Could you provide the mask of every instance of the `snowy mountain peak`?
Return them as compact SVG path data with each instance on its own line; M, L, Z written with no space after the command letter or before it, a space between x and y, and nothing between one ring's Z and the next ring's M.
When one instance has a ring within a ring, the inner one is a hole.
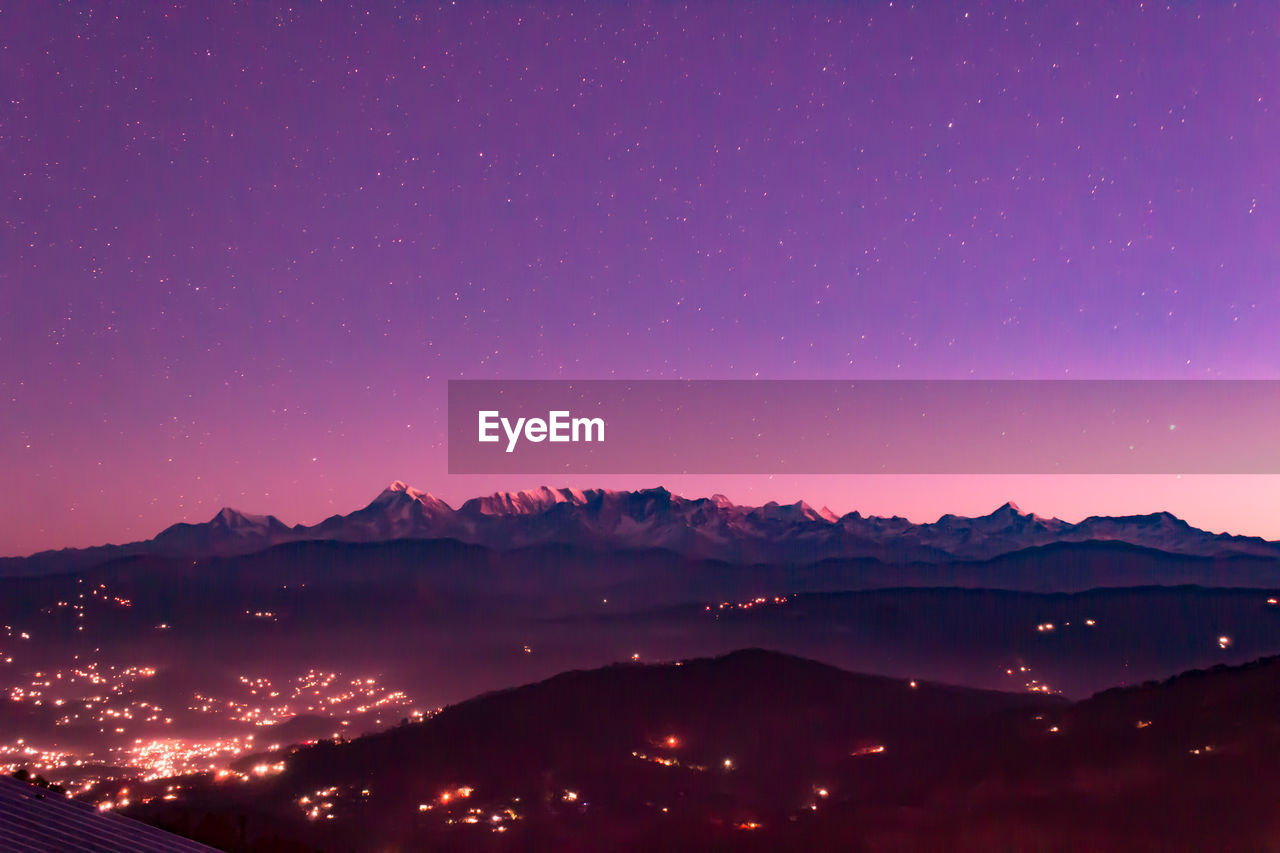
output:
M225 524L231 524L237 521L242 516L238 511L230 507L223 507L211 520L211 522L221 522Z
M545 486L513 493L500 492L484 497L470 499L462 505L460 512L487 516L494 515L526 515L545 511L549 508L558 504L568 504L579 506L588 503L590 496L580 490L568 488L553 489ZM594 491L590 494L600 494Z
M983 520L997 524L1023 526L1041 524L1047 522L1051 523L1055 520L1047 520L1035 514L1021 511L1016 503L1008 501L986 516L980 517Z
M414 488L399 480L395 480L390 484L374 499L373 504L378 505L383 505L404 500L411 500L433 505L441 502L428 493Z
M233 528L266 528L273 519L269 516L247 514L230 507L224 507L210 520L210 524Z
M804 522L820 521L833 522L835 519L828 509L825 514L818 511L802 500L792 504L783 505L775 501L768 502L762 506L747 511L747 516L762 519L794 524Z

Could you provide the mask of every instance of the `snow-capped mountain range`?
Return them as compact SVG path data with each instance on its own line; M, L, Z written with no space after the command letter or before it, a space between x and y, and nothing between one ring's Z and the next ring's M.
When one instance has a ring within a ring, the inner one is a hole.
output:
M274 516L248 515L226 507L206 523L172 525L151 540L116 546L47 552L23 559L0 560L0 575L84 568L116 557L140 554L197 558L252 553L281 543L304 541L380 542L401 539L449 539L501 549L550 544L563 544L596 549L664 548L688 556L742 563L765 562L808 564L831 558L874 558L893 563L978 561L1029 548L1059 543L1120 542L1175 554L1220 558L1238 556L1280 558L1280 543L1249 537L1210 533L1193 527L1169 513L1115 517L1090 517L1076 524L1023 512L1010 502L982 517L946 515L931 523L914 523L902 517L863 516L858 511L842 516L804 504L739 506L720 495L690 500L661 488L623 491L542 488L473 498L457 508L396 480L366 506L347 515L335 515L315 525L287 526Z

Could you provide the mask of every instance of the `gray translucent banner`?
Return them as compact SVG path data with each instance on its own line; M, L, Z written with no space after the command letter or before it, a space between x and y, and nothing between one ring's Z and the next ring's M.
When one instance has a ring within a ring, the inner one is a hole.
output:
M454 380L449 382L449 473L574 474L755 474L884 473L1231 474L1280 473L1280 380L862 380L646 380L642 381Z

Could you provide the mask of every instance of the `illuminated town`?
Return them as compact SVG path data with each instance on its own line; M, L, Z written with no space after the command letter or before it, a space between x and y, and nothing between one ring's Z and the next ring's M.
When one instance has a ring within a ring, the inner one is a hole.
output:
M405 692L379 682L377 676L357 677L311 668L285 679L241 673L217 692L191 689L185 702L157 698L160 669L149 661L126 664L110 660L100 647L71 652L63 665L44 663L33 669L24 662L38 653L47 660L47 650L41 648L42 632L58 631L60 619L74 619L76 634L93 625L104 609L129 609L133 603L99 582L71 600L60 600L40 610L36 621L22 629L6 624L0 633L7 718L29 720L6 730L31 732L0 743L0 771L10 773L23 768L109 809L128 805L118 788L102 799L94 800L94 792L123 779L149 783L196 774L245 780L283 771L283 761L270 761L243 771L232 768L245 755L276 752L305 738L296 729L287 743L271 739L272 728L299 718L306 720L312 738L343 738L386 727L404 718L421 720L431 712L415 709ZM249 618L271 620L276 617L268 611L250 611ZM177 798L179 787L167 790L168 799ZM170 631L169 624L159 623L154 630ZM177 732L208 732L197 737Z

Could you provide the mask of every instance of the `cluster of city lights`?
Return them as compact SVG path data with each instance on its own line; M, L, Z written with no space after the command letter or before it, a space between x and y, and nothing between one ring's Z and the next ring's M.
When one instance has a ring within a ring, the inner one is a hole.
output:
M143 782L195 773L209 772L213 773L224 772L226 763L254 751L254 736L250 734L244 737L229 737L204 741L169 739L136 740L132 745L113 749L119 764L140 770Z
M73 654L67 666L20 671L0 691L0 698L50 714L46 719L56 727L71 727L72 734L59 740L93 737L91 748L82 739L77 747L44 748L21 739L0 743L0 769L11 772L24 767L72 790L86 792L101 783L133 778L145 783L193 773L210 773L217 779L234 778L247 780L283 770L283 763L271 762L244 773L230 769L230 763L255 751L254 735L243 733L243 726L267 727L303 714L334 721L334 739L341 739L339 732L366 720L372 728L402 717L420 721L431 712L410 709L406 693L378 684L376 679L344 677L338 672L311 669L278 685L263 676L241 676L228 698L195 691L184 709L180 698L177 714L140 694L143 684L156 678L157 667L144 663L122 664L100 660L100 648L84 654ZM188 718L183 713L215 718L225 729L208 737L188 739L176 735ZM82 597L122 609L132 602L98 585L87 588ZM31 634L7 624L0 631L0 639L6 649L31 640ZM78 600L57 602L47 611L84 613ZM122 797L112 797L107 808L120 808ZM261 618L274 618L274 614L262 610Z
M340 725L349 725L351 716L404 707L410 704L405 692L378 686L373 678L340 679L340 673L311 670L278 687L267 677L239 676L239 684L243 692L241 697L223 698L197 692L188 710L204 714L215 714L237 722L269 727L301 714L313 714L331 718L340 718Z
M76 759L68 753L54 749L39 748L26 742L24 738L10 743L0 744L0 772L7 776L22 767L34 774L39 773L47 776L51 772L61 770L72 764Z
M104 665L95 661L77 664L65 669L35 671L26 682L10 684L7 695L11 702L29 704L36 707L49 706L60 709L62 713L54 720L56 726L67 726L77 723L96 724L100 733L124 734L128 723L139 722L170 724L173 720L165 717L162 707L145 701L128 698L139 682L156 676L156 668L144 665L126 666Z

